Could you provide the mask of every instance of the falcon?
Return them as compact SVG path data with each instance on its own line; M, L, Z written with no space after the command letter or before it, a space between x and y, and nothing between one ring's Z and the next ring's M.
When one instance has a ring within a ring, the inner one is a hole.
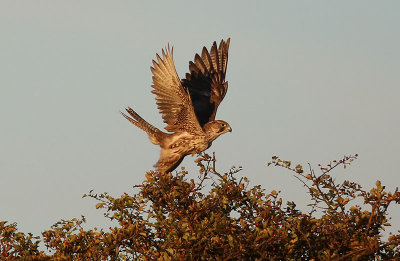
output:
M156 95L156 103L164 121L167 125L165 133L144 120L130 107L125 108L128 114L120 113L133 124L147 133L151 142L161 147L160 157L155 166L160 173L167 173L173 171L188 154L198 154L210 147L213 141L221 135L233 131L227 122L215 119L217 108L225 96L228 88L228 83L225 79L230 39L226 41L222 40L218 47L215 41L209 51L204 46L200 55L196 54L193 61L189 62L189 72L183 80L179 79L175 67L173 57L173 48L168 47L162 50L162 57L157 54L157 61L153 61L151 69L153 76L152 92Z

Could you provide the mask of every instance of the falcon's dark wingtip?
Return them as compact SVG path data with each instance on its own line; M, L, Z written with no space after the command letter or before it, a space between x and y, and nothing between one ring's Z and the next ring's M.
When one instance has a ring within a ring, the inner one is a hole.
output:
M228 47L229 47L230 42L230 38L229 36L225 42ZM221 40L221 43L223 43L223 40Z
M225 79L228 60L228 54L230 42L230 37L225 40L222 39L218 46L215 40L209 50L204 46L201 52L195 55L194 60L189 62L189 73L186 74L186 79L181 80L183 87L189 91L195 113L201 126L215 119L216 112L219 105L223 99L228 89L228 84Z

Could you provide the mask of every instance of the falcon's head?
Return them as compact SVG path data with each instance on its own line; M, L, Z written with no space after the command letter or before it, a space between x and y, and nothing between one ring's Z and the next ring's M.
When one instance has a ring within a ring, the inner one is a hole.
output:
M231 132L233 130L232 129L228 123L224 121L220 120L215 120L205 124L203 128L205 133L210 136L210 141L216 140L215 139L219 136L227 132Z

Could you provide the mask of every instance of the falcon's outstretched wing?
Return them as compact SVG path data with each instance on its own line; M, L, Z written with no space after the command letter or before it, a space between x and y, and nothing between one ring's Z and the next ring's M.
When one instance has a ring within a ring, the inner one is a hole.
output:
M162 50L162 59L157 53L157 62L153 60L153 66L151 70L153 74L153 83L152 87L155 89L151 92L156 94L156 102L164 121L167 125L165 129L172 132L186 131L194 134L198 133L202 133L202 128L201 128L194 111L190 96L186 90L182 86L174 65L173 56L173 50L168 47L167 51Z
M226 42L222 40L218 48L216 42L214 42L209 53L204 46L201 55L196 54L193 62L188 63L190 72L186 74L186 79L182 79L182 85L189 91L192 101L195 113L202 128L207 122L215 120L216 110L223 99L228 89L228 82L225 81L225 77L228 59L228 53L230 41L229 37Z

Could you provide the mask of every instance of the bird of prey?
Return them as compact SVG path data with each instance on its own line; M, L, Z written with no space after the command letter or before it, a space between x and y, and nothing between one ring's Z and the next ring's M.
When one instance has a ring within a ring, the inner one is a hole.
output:
M228 83L225 79L230 39L222 40L218 47L215 41L209 51L204 46L200 55L196 54L193 62L189 62L189 72L183 80L178 78L173 59L173 48L162 49L162 57L157 54L157 61L153 61L153 66L151 70L153 74L153 92L156 96L156 103L164 121L167 125L165 128L169 133L160 130L147 122L128 106L125 111L131 116L121 113L126 119L147 133L151 142L161 147L160 157L155 166L161 174L173 171L182 161L186 155L200 153L210 147L213 141L221 135L232 130L227 122L220 120L215 120L216 112L227 91Z

